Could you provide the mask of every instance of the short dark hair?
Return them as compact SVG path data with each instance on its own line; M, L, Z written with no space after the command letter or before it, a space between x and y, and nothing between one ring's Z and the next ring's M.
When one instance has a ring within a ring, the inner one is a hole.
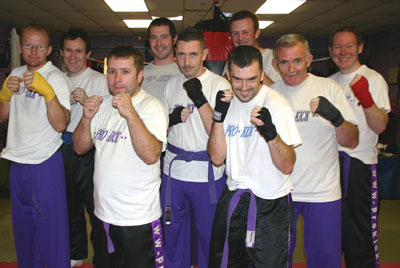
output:
M144 61L142 55L139 51L139 50L132 46L116 46L118 47L114 47L108 55L108 60L109 58L114 57L118 59L121 58L128 58L132 57L134 61L134 66L136 69L137 73L138 73L143 70Z
M251 65L254 61L258 62L260 70L260 71L263 70L263 61L262 56L259 50L253 46L245 45L240 45L242 46L235 47L230 53L228 59L228 70L231 71L231 67L233 63L234 64L240 68L243 68Z
M168 26L170 34L174 39L177 34L175 26L173 22L169 19L165 17L159 17L161 18L157 18L152 21L147 29L147 37L149 38L151 33L149 29L153 26Z
M259 20L257 16L253 13L247 10L242 10L233 14L230 20L229 25L229 30L231 27L232 22L249 18L251 19L253 23L254 31L255 33L259 28Z
M191 27L185 29L178 35L177 42L180 41L190 42L191 41L199 41L201 46L201 49L204 50L205 48L205 40L203 35L198 29Z
M74 28L72 27L68 29L68 31L63 33L61 37L60 46L61 50L65 49L64 48L64 41L67 40L76 40L77 38L81 38L85 43L86 54L91 51L91 41L90 36L84 29L80 28Z
M341 26L337 28L332 32L331 32L329 40L331 48L333 44L333 40L336 34L340 32L349 32L354 34L356 38L358 46L364 43L363 37L357 28L353 26Z
M42 25L34 23L32 23L22 28L20 36L21 36L20 41L21 43L22 41L23 35L26 30L28 29L32 29L36 31L40 31L44 32L47 36L48 40L48 45L50 45L50 34L46 27L45 27Z

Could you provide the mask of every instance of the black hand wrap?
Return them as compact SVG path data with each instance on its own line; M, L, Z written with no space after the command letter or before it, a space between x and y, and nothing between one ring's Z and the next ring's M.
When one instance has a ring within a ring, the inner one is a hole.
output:
M195 78L192 78L184 83L183 85L186 90L189 97L193 102L194 104L198 109L207 102L207 100L204 95L202 91L202 85L199 79Z
M225 93L221 90L217 92L216 98L216 102L214 110L213 119L216 122L223 122L225 118L230 105L230 102L227 102L220 100L225 97Z
M274 139L275 138L277 134L276 129L272 121L270 113L268 109L264 107L262 107L262 108L259 112L258 110L259 115L256 117L264 122L264 125L260 126L257 126L257 129L260 134L265 138L267 142Z
M173 111L169 115L169 127L173 127L172 126L177 124L182 123L181 116L182 110L186 107L180 106L179 107L175 107Z
M319 104L315 112L319 114L323 117L328 120L336 127L338 127L342 125L344 121L344 119L339 110L328 101L325 97L319 96Z

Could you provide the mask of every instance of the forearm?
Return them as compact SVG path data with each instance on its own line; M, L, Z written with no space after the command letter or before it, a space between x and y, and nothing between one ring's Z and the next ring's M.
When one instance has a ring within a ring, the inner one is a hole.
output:
M90 126L91 120L84 117L82 117L82 118L78 125L73 134L73 146L74 150L76 153L81 155L87 153L94 145L91 135Z
M211 132L209 138L207 149L211 160L214 165L219 166L223 164L225 160L227 152L226 140L225 139L223 127L223 123L219 123L213 122L212 125Z
M380 134L385 130L388 122L388 116L386 112L384 110L380 109L374 104L374 105L368 108L364 109L364 113L366 118L366 121L370 129L379 135Z
M210 136L212 124L213 122L212 118L213 114L213 110L209 104L210 103L205 103L205 104L201 106L198 110L204 127L208 136L209 134Z
M264 72L263 84L269 86L275 83L268 75Z
M293 146L289 146L287 145L281 140L279 135L277 135L274 139L269 141L268 144L271 156L272 161L276 168L280 170L283 174L290 174L293 170L296 159L296 155Z
M131 118L127 119L128 126L133 147L137 155L148 165L153 164L158 161L161 153L162 147L162 142L157 139L147 128L136 112Z
M8 120L9 116L10 108L10 104L9 102L5 103L0 102L0 122L4 122Z
M352 124L347 121L344 121L343 124L338 127L335 128L336 135L337 139L338 142L341 146L346 147L353 149L358 145L359 141L359 135L358 128L357 126Z
M70 117L69 111L62 106L59 102L57 97L55 97L49 101L46 101L47 112L47 116L50 123L54 130L58 132L62 132L66 130Z

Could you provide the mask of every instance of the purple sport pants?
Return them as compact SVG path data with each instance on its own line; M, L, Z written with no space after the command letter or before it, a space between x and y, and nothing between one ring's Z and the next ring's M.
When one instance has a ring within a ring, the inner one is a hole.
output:
M24 268L66 268L70 267L68 217L66 199L66 190L62 154L59 149L55 154L41 164L22 164L11 161L10 168L10 185L12 216L12 222L17 256L18 268Z
M289 267L292 267L293 254L296 243L296 236L297 232L296 228L296 224L299 214L301 214L304 220L304 245L307 261L307 268L342 268L341 257L341 200L319 203L303 202L293 202L294 208L294 232L290 242L289 257Z
M171 208L171 225L164 225L164 251L166 267L174 267L187 268L191 267L191 230L190 211L193 210L194 220L194 224L198 234L198 262L199 268L204 268L208 267L210 241L214 216L217 204L210 204L209 186L207 181L203 183L193 182L187 182L178 180L171 178L172 201ZM226 175L215 181L215 186L218 200L226 186ZM162 209L165 210L165 194L168 175L162 173L161 200Z

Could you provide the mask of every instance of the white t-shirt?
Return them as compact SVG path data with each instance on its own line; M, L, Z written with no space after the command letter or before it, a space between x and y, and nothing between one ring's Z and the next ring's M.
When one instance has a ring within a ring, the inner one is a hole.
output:
M345 152L351 156L361 160L366 164L376 164L378 160L377 157L377 151L376 146L378 139L378 135L368 127L363 109L361 105L358 105L359 101L355 96L349 85L356 74L363 75L368 80L370 93L377 107L386 111L386 112L390 112L390 104L388 94L388 86L385 80L380 74L364 65L363 65L357 70L348 74L342 74L339 72L329 77L336 81L342 88L356 116L359 123L358 125L359 131L359 145L353 150L339 146L339 150Z
M278 170L272 162L268 145L264 138L257 131L256 126L250 122L251 112L255 106L262 106L267 108L271 114L272 121L281 139L288 145L292 145L296 146L301 143L301 139L295 124L293 111L287 102L286 99L274 90L263 85L258 94L250 101L246 103L241 102L238 98L234 97L231 103L226 117L224 123L224 129L227 145L226 172L227 176L227 185L232 192L238 188L245 189L251 189L254 194L259 197L265 199L275 199L288 194L292 188L287 175L285 175Z
M264 71L268 76L269 78L275 82L276 82L282 79L279 72L275 69L272 63L273 57L273 50L268 48L264 48L264 51L262 52L263 64Z
M133 226L146 224L155 220L161 216L159 189L161 181L160 174L160 161L148 166L136 153L133 147L126 119L120 116L118 110L112 106L113 96L105 96L99 110L91 122L91 135L96 148L94 178L94 191L95 215L104 222L120 226ZM141 89L132 99L133 106L147 128L160 142L166 143L166 133L168 125L168 117L161 102Z
M205 129L198 110L188 96L186 91L183 87L183 83L188 80L183 75L171 79L168 83L164 95L164 104L168 113L171 113L176 106L183 106L189 108L191 112L186 122L172 126L168 136L168 142L175 146L184 150L197 152L207 150L208 136ZM171 176L176 179L184 181L197 182L208 182L208 162L202 161L194 161L188 162L180 160L175 160L172 165ZM228 81L206 69L206 70L198 79L201 81L203 93L211 106L214 107L216 95L219 90L231 89L231 87ZM176 155L167 150L164 160L164 173L168 174L170 161ZM216 180L222 176L224 170L224 166L218 167L214 167L214 175Z
M77 76L69 77L71 84L71 92L77 88L83 88L88 96L103 96L110 95L108 87L108 84L106 76L98 72L91 69L91 68L87 67L85 71ZM78 102L74 102L71 106L71 118L69 124L67 128L67 132L73 132L77 126L82 117L83 113L83 106Z
M7 142L6 146L2 152L1 157L20 163L33 164L38 164L43 162L52 156L62 144L61 135L51 126L47 116L47 110L45 100L43 96L37 93L27 90L23 82L21 81L19 91L12 96L10 103L10 109ZM44 66L37 70L52 87L61 105L68 110L70 109L70 83L67 77L49 61ZM23 79L23 74L28 71L26 65L13 69L10 76L17 76Z
M144 77L141 86L146 92L152 95L161 101L163 97L164 91L168 82L172 77L177 76L181 74L177 64L175 62L170 64L164 65L156 65L152 62L144 67Z
M334 127L331 122L319 115L313 116L309 106L311 99L319 96L323 96L327 99L339 110L346 121L357 124L356 118L339 85L332 80L327 78L323 78L308 74L307 79L299 85L292 87L285 84L283 79L271 86L279 91L288 101L295 113L295 120L302 139L302 145L296 148L296 161L294 169L289 178L293 186L292 196L294 201L305 202L328 202L337 200L341 198L340 181L340 170L338 158L338 144Z

